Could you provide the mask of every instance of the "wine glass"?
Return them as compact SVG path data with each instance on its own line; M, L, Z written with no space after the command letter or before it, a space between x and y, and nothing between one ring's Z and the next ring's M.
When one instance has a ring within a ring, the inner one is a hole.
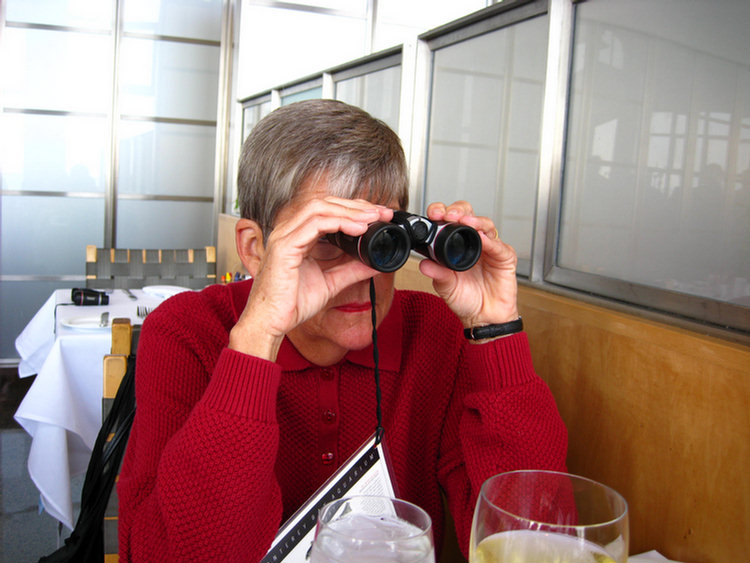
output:
M316 534L310 557L311 563L435 563L431 518L423 509L407 501L379 496L353 496L328 503L319 512Z
M471 533L469 563L508 563L523 562L546 563L627 563L629 533L627 504L624 498L611 488L584 477L551 471L529 470L508 472L491 477L482 485L475 510Z

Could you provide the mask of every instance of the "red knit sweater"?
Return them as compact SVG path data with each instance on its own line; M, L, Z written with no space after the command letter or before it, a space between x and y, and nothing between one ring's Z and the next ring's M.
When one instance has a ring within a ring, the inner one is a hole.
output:
M253 562L263 558L279 526L308 498L329 475L373 433L376 423L372 348L349 353L338 365L322 368L308 363L286 339L275 364L227 349L228 334L245 306L252 282L240 282L177 295L159 306L145 321L137 355L137 412L118 484L120 504L120 557L122 562L169 561ZM446 492L462 549L466 554L473 508L482 482L495 473L523 467L563 470L568 436L547 386L533 371L526 335L522 333L481 345L467 344L459 322L441 299L425 293L397 291L390 311L378 330L381 377L383 424L400 497L422 506L433 518L436 547L441 545L443 532L441 489Z

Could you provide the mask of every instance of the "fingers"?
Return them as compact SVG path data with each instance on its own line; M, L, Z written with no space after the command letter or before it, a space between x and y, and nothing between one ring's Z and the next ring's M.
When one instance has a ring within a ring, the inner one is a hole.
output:
M443 202L432 203L427 209L427 217L432 220L458 222L472 227L486 236L488 240L499 240L499 233L491 218L480 216L476 216L470 203L460 200L446 206Z
M291 205L283 209L277 218L276 224L269 238L269 242L283 240L291 241L294 246L300 249L307 248L313 244L323 235L340 231L355 237L365 232L370 224L377 221L389 221L392 217L392 210L365 200L349 200L333 197L326 197L307 200L297 205Z
M458 221L466 216L474 216L473 209L470 203L460 200L447 206L441 202L436 202L429 205L427 209L427 217L433 220Z

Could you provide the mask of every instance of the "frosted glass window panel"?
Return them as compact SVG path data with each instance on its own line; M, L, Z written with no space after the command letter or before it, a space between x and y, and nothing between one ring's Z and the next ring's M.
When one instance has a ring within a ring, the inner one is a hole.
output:
M139 121L120 121L118 134L120 150L118 164L119 170L118 193L137 194L213 197L216 127L158 123Z
M347 17L268 7L250 4L242 6L242 36L240 40L242 46L239 63L238 91L241 95L251 95L343 63L366 55L366 17ZM336 41L321 41L320 37L335 37ZM274 56L256 56L257 53L272 53Z
M127 32L148 33L165 36L171 36L220 41L222 20L223 0L127 0L123 6L123 30Z
M504 240L515 248L520 260L519 273L529 274L536 201L542 108L547 51L537 47L547 43L547 16L542 16L441 48L434 52L432 94L425 193L425 202L439 201L450 202L461 199L471 202L476 212L493 218Z
M93 0L5 0L5 17L8 22L17 22L98 29L111 29L114 22L114 1Z
M272 105L270 101L268 101L246 107L243 108L243 140L246 139L254 127L260 120L271 112Z
M6 27L4 31L3 60L3 81L4 107L11 107L94 113L105 113L111 110L112 96L112 79L110 71L113 59L112 38L106 35ZM91 72L98 68L103 72Z
M212 244L213 236L212 230L214 209L213 203L160 201L146 201L119 199L117 205L117 246L131 248L198 248ZM170 221L164 221L165 217L169 217Z
M390 126L394 131L398 132L401 83L401 65L387 68L349 79L337 81L335 85L335 98L361 108Z
M130 115L215 121L217 116L218 87L219 83L219 47L147 39L123 38L121 46L120 95L120 110L122 114Z
M320 99L322 96L322 86L285 95L282 96L281 103L283 105L288 105L300 101L315 99Z
M20 358L15 348L15 340L50 295L57 289L80 287L83 283L85 256L85 249L83 249L80 260L81 281L39 281L35 280L15 281L3 281L0 285L0 311L2 311L2 331L0 331L0 358Z
M613 0L578 4L567 139L567 149L557 263L561 267L714 299L742 303L750 302L750 85L750 42L746 38L745 22L750 21L750 3L728 0L708 5L670 1L640 2L625 7Z
M508 151L503 171L503 189L497 196L502 219L498 229L501 233L504 240L517 240L520 244L516 250L523 258L528 258L530 254L533 235L533 211L536 205L536 191L529 189L513 189L517 186L529 186L529 180L537 178L539 166L539 156L537 151Z
M0 138L0 169L2 173L2 186L4 190L21 190L67 192L89 192L104 193L109 166L108 147L109 124L105 117L55 116L14 113L5 113L0 116L2 127Z
M429 159L431 163L428 168L426 183L428 187L425 202L427 204L438 201L449 203L459 200L469 201L477 213L487 215L493 209L496 198L495 189L497 170L497 153L491 148L452 146L444 144L436 144L430 147Z
M1 271L2 275L68 275L83 274L84 270L86 245L92 244L101 245L104 231L104 206L102 197L88 198L74 198L4 195L2 199L2 214L3 236L0 242L0 252L2 256Z

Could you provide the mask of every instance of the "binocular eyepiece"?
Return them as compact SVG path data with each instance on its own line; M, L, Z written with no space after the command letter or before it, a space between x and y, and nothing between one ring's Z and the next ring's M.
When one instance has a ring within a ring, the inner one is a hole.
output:
M328 240L348 254L374 269L383 272L393 272L403 266L412 250L455 271L463 271L469 269L477 262L482 250L481 240L476 230L465 225L440 221L432 221L424 217L397 210L390 222L377 222L370 224L367 231L362 235L355 237L339 232L327 235Z

